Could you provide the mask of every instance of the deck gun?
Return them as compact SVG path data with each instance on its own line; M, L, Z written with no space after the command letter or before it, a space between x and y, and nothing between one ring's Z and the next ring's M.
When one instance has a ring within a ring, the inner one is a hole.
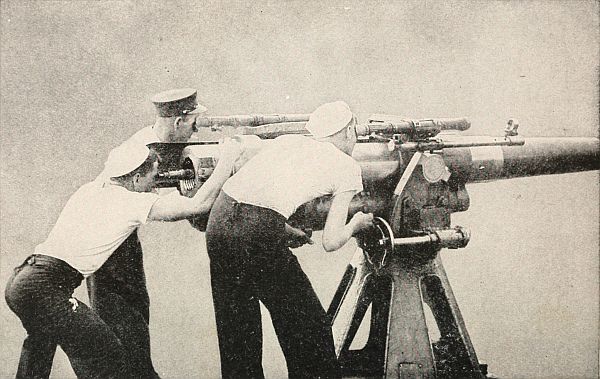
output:
M519 122L510 119L499 137L460 135L471 126L466 118L410 120L391 115L372 115L366 123L357 126L358 142L352 156L361 165L364 189L352 200L349 217L358 211L371 212L376 216L373 228L357 236L358 248L343 276L328 310L333 331L337 355L345 377L420 378L488 378L487 365L479 363L439 255L441 248L458 249L467 245L471 237L469 228L451 225L451 213L466 211L471 203L464 184L509 178L593 170L600 169L600 151L598 138L523 138L518 135ZM171 158L171 167L163 167L162 177L167 185L177 186L182 194L192 196L211 173L218 159L219 147L216 141L198 141L184 144L160 144L155 147ZM268 145L274 137L284 134L308 134L303 127L309 115L296 115L292 117L262 118L251 115L204 119L199 125L218 127L228 122L237 129L246 159ZM330 204L329 197L322 197L301 206L288 221L294 226L319 230L323 228ZM370 305L371 312L369 334L365 346L357 350L350 347ZM429 335L424 313L425 303L432 312L440 336L435 340ZM206 219L198 218L191 223L200 230L204 230Z

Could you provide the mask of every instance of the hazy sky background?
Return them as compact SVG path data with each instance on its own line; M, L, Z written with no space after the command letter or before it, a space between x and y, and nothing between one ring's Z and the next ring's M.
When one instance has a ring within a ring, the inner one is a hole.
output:
M0 102L1 137L0 280L2 291L11 270L44 240L69 196L80 186L98 175L109 150L154 119L150 98L155 92L176 87L197 87L199 99L213 115L253 113L308 113L325 101L344 99L363 120L371 113L389 113L413 118L468 116L473 123L469 133L498 135L509 117L519 118L523 136L598 136L599 12L597 1L250 1L27 1L3 0L0 4L1 27ZM441 253L477 354L499 377L598 377L598 172L591 172L493 182L469 186L471 209L453 217L454 223L471 227L473 236L467 249ZM204 237L185 222L146 225L141 232L152 304L151 329L155 367L164 378L219 378L218 354ZM328 305L353 250L352 245L329 255L311 246L297 252L324 305ZM1 300L0 378L14 377L24 331L17 318ZM285 377L285 364L267 315L265 319L265 371L269 378ZM74 377L62 351L55 361L53 378Z

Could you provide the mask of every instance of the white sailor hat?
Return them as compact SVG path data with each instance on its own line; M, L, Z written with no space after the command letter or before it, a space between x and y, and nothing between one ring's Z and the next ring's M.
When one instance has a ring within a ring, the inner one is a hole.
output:
M326 137L334 134L343 129L352 119L353 115L346 103L342 101L335 101L337 102L326 103L320 106L311 114L308 122L306 123L305 128L316 138Z
M106 178L112 178L122 176L133 171L142 165L148 157L150 152L149 148L143 145L131 143L124 143L111 151L105 163L105 167L101 175Z

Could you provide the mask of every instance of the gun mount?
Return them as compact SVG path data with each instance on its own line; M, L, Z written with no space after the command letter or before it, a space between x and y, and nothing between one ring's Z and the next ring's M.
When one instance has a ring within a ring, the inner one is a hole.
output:
M508 178L596 170L600 168L599 140L595 138L522 138L517 134L518 122L510 119L502 137L452 135L441 133L445 130L466 130L470 125L466 119L435 119L412 121L393 116L372 116L367 124L357 127L360 137L352 155L362 167L364 191L356 196L351 203L350 216L358 211L371 212L377 217L374 228L358 236L358 248L343 277L328 310L339 360L345 377L456 378L487 378L487 366L479 363L438 253L444 247L456 249L466 246L470 238L468 229L451 225L451 213L468 210L470 202L465 184ZM180 171L162 174L179 188L182 194L191 196L213 171L220 150L216 142L201 142L194 144L169 146L178 164L168 168ZM249 158L271 143L269 139L280 134L305 133L302 122L287 120L283 123L243 127L239 138L243 148L242 161ZM302 205L289 220L292 225L315 230L323 229L331 199L324 197ZM371 310L369 334L366 344L360 350L351 349L351 345L370 306ZM435 318L435 325L429 325L424 315L428 307ZM198 218L191 223L200 230L204 229L206 219ZM440 337L434 340L427 331L436 327Z

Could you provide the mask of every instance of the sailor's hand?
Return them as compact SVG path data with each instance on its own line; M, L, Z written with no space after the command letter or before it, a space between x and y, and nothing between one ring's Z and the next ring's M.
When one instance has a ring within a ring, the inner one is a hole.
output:
M373 226L373 214L371 213L364 213L360 211L359 211L352 217L351 221L354 225L354 233L356 233L362 230L369 228Z
M309 229L307 230L298 229L286 224L285 229L286 234L285 239L285 243L287 247L292 248L297 248L306 244L314 244L314 242L311 238L312 234L312 230Z

